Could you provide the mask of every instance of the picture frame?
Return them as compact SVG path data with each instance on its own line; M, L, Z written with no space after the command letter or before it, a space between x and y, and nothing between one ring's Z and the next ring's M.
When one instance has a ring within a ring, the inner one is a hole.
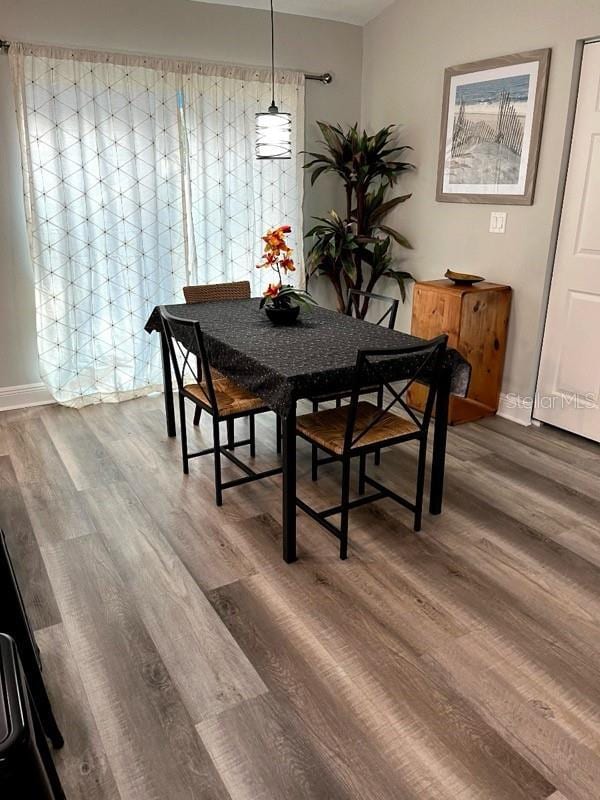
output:
M436 198L440 202L532 205L533 201L545 107L551 50L547 48L477 61L445 69Z

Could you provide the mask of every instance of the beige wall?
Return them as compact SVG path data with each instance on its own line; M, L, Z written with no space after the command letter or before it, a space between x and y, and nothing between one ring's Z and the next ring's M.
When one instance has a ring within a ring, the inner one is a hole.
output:
M269 61L268 15L262 11L197 3L186 0L30 0L0 0L0 37L5 39L178 56L262 66ZM0 237L0 388L37 382L33 288L24 226L16 129L6 55L0 55ZM281 66L313 72L331 71L336 78L331 87L308 81L306 92L307 146L315 135L317 119L349 123L358 119L360 112L361 52L362 30L355 26L297 16L277 15L278 62ZM322 181L317 190L307 194L304 216L327 211L334 203L335 193L332 182Z
M568 108L576 39L600 35L600 1L588 0L399 0L366 27L363 45L363 121L372 128L396 121L405 124L403 139L415 147L414 160L419 170L404 183L415 195L397 214L394 222L412 241L416 249L406 259L406 267L420 279L440 278L448 267L479 274L514 287L514 303L503 391L529 395L535 386L540 334L544 318L547 263ZM479 59L551 46L552 60L535 204L529 207L436 203L435 197L443 75L445 67ZM489 211L497 208L508 212L506 235L489 234ZM409 325L409 306L405 307L398 327Z

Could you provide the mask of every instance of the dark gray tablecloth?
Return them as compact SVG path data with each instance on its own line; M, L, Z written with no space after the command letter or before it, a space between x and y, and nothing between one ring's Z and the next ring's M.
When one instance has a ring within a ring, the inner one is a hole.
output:
M359 349L395 348L417 344L423 341L417 337L362 321L320 307L302 309L299 324L287 327L275 327L259 308L259 299L171 305L165 307L172 315L199 321L202 329L210 363L228 377L263 399L271 408L284 416L298 398L350 389ZM452 371L451 391L460 396L467 395L471 367L456 350L448 349L446 360ZM147 332L161 331L160 309L156 306L145 327ZM191 339L182 343L195 352L195 343ZM407 355L406 365L409 376L412 363Z

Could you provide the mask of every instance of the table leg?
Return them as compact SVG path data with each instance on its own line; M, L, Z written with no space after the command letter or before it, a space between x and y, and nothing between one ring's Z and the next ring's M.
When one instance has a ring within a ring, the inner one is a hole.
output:
M167 432L169 437L176 437L176 431L173 392L171 366L169 348L167 338L163 330L161 332L161 348L163 375L164 398L167 427Z
M447 434L450 393L451 371L447 369L442 369L437 392L432 465L430 493L430 513L437 516L442 512Z
M283 447L282 504L283 552L284 562L291 563L296 560L296 407L295 402L287 415L282 420L282 431Z

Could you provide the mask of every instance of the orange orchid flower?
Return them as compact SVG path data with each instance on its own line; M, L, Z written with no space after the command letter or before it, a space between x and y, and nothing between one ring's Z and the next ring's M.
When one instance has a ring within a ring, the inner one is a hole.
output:
M266 297L270 297L272 298L276 298L281 288L281 284L269 284L268 289L262 294Z
M262 268L271 267L275 265L277 261L278 256L275 254L270 252L265 254L263 258L263 262L256 265L257 268Z
M285 273L293 271L296 269L294 261L291 256L293 252L292 248L286 243L286 237L292 230L291 225L282 225L273 229L269 229L262 239L264 243L264 251L262 263L257 264L257 268L270 267L276 272L281 280L281 269ZM265 295L267 297L276 297L278 292L281 287L281 282L278 287L274 284L270 285Z

